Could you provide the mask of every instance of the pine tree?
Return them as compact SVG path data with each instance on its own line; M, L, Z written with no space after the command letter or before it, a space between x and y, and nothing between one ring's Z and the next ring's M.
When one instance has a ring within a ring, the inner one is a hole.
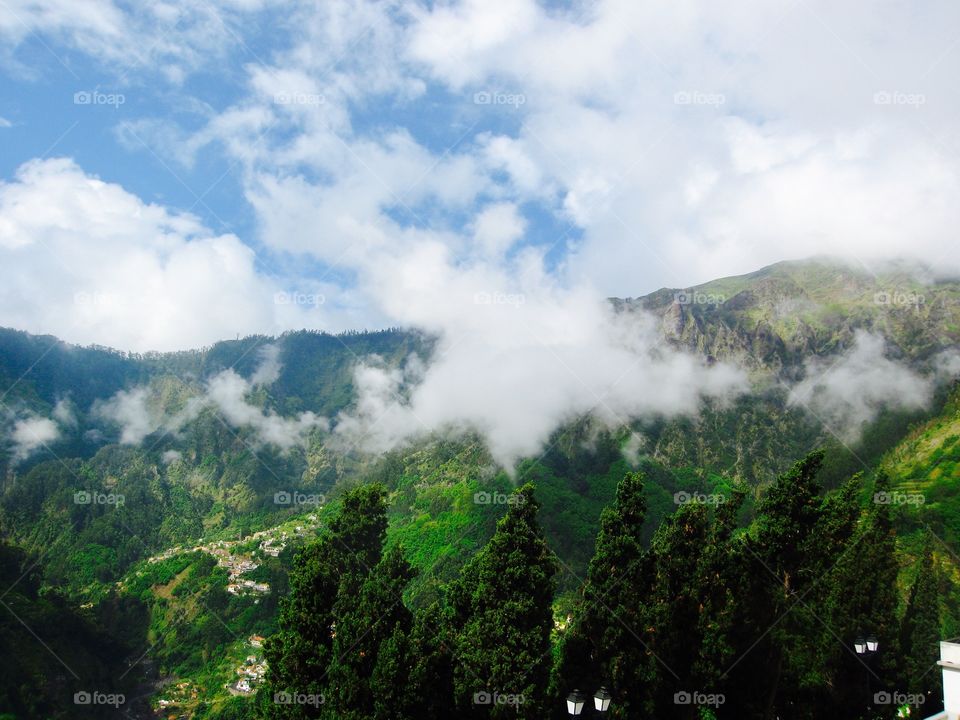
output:
M705 692L728 694L726 670L736 659L738 651L734 644L734 624L744 599L741 592L744 569L744 558L741 539L735 534L737 527L737 516L746 495L741 489L734 489L729 497L716 510L709 540L699 560L696 579L701 598L698 628L699 655L692 671L695 686Z
M642 540L642 529L646 514L643 474L628 472L618 485L615 502L602 512L594 555L590 563L581 598L570 626L563 635L553 693L557 703L574 688L590 688L603 682L616 694L609 713L613 718L626 717L628 713L638 711L646 698L649 683L656 675L655 660L642 645L652 640L643 620L641 601L653 584L652 568Z
M803 603L806 591L815 580L811 558L816 557L817 528L822 508L821 487L817 477L823 463L824 452L813 452L778 478L758 504L757 516L750 533L741 546L743 558L739 587L743 602L737 607L732 640L739 657L730 667L728 705L723 709L735 715L765 718L805 717L798 706L812 623L818 623Z
M874 692L897 690L896 681L899 674L899 625L896 614L898 605L897 588L898 565L896 559L895 534L891 506L882 500L889 490L889 482L885 475L879 474L875 482L874 502L828 576L829 595L822 614L826 622L820 631L824 657L823 666L829 675L830 705L849 717L872 717ZM881 645L877 656L858 656L851 648L858 637L875 635Z
M454 689L453 668L456 627L450 620L440 598L416 613L410 639L411 664L410 675L411 691L418 700L418 716L426 720L444 720L454 716Z
M282 604L278 621L279 630L264 646L269 669L267 681L260 694L267 718L303 718L320 717L323 703L329 693L328 667L331 660L336 622L334 607L338 597L358 594L366 573L379 562L387 525L385 489L378 484L358 487L346 494L339 513L321 538L298 553L290 577L290 593ZM307 696L313 698L312 702L282 702L286 699Z
M385 554L380 562L366 577L358 594L351 592L356 583L347 578L341 584L334 610L336 629L328 672L330 689L323 715L332 719L359 720L367 718L404 718L408 709L402 690L408 686L406 646L413 616L403 603L403 593L415 573L404 557L402 547L394 546Z
M544 718L548 704L546 694L551 656L550 636L553 627L552 602L556 586L557 562L547 545L536 517L539 507L529 483L512 494L508 511L498 523L496 531L489 543L466 564L450 592L455 627L461 628L455 637L454 691L459 717L520 718Z
M651 629L651 642L647 645L657 664L655 677L649 689L657 715L696 717L697 707L675 706L674 695L678 692L706 692L711 689L701 687L700 678L694 677L694 668L698 663L701 646L700 630L702 605L708 590L701 582L706 579L700 572L700 561L712 541L709 514L705 504L686 504L663 522L653 538L650 550L655 568L654 583L644 601L643 614L645 626Z
M942 676L937 664L941 634L939 595L939 577L929 541L922 557L918 574L911 588L908 602L901 626L900 635L904 658L904 676L907 692L924 697L926 701L913 708L918 714L933 715L942 701Z

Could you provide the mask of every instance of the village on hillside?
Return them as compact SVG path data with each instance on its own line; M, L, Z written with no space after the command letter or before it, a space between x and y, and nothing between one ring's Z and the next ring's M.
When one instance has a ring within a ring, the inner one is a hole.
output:
M285 525L258 531L245 538L234 540L220 540L204 543L201 537L201 543L191 548L175 547L149 558L147 562L154 563L182 554L193 552L205 552L215 557L219 566L225 568L228 572L227 592L236 595L264 595L270 592L269 583L256 581L241 577L259 567L257 557L278 557L282 551L293 538L306 537L308 533L317 529L320 525L317 514L311 514L290 529ZM238 552L236 548L258 540L260 540L256 550L249 554Z

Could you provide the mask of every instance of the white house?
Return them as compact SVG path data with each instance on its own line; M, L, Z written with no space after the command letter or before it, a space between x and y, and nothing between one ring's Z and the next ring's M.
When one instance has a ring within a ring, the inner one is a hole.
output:
M940 644L940 659L938 663L942 670L944 705L944 711L929 717L925 720L960 720L960 643L943 641Z

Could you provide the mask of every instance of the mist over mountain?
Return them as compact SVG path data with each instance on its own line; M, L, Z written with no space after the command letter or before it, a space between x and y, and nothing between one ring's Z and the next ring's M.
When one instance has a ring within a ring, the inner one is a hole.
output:
M524 301L489 309L495 318L454 338L401 330L333 336L306 332L223 342L204 350L141 355L75 347L6 330L3 372L11 381L32 368L6 399L10 461L21 462L56 441L84 444L91 450L106 442L139 445L147 438L175 450L177 436L207 408L232 428L249 432L255 442L286 450L316 434L333 453L379 453L439 434L478 433L499 464L511 471L518 458L536 456L560 426L583 419L613 431L637 420L697 418L704 403L726 414L738 398L781 394L781 410L810 413L842 442L856 442L863 427L885 410L917 411L928 407L936 390L953 377L960 340L960 283L933 279L917 267L869 271L828 259L778 264L748 275L598 305L581 298L576 309Z

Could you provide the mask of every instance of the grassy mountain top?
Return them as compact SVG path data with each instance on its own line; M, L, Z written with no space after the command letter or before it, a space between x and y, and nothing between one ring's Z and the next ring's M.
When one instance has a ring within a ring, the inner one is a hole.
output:
M645 309L660 317L664 333L677 345L721 359L734 359L749 367L776 372L793 369L811 357L829 355L851 346L855 331L861 329L885 336L893 353L921 364L946 347L960 343L960 280L936 280L929 269L909 264L890 264L878 269L860 268L828 257L808 260L782 262L745 275L723 278L689 288L664 288L642 297L613 302L622 311Z

